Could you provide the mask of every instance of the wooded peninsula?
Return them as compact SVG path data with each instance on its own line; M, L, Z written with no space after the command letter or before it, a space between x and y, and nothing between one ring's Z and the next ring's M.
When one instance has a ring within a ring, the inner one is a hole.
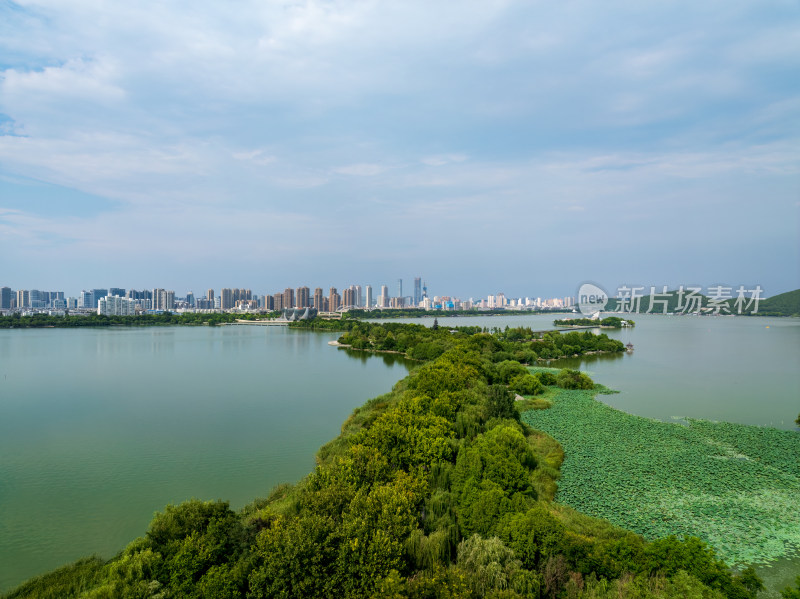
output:
M525 328L485 331L477 327L427 327L410 324L312 320L289 325L297 329L342 331L340 342L365 351L397 351L419 364L388 393L365 402L343 425L341 434L318 451L315 471L294 485L283 485L237 512L221 501L189 501L157 513L145 534L108 561L92 556L24 583L5 597L86 598L192 597L495 598L755 598L762 584L752 567L734 572L714 548L696 536L643 536L555 501L565 464L599 478L627 463L605 464L568 449L543 430L555 425L537 416L551 413L563 419L556 409L584 410L596 393L610 392L580 371L525 366L540 360L590 351L620 351L621 342L587 332L537 334Z

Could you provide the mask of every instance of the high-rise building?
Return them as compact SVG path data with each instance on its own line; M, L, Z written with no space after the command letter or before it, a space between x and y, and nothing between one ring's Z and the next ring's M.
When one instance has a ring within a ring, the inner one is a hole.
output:
M310 299L310 289L306 286L296 288L295 307L299 308L303 308L311 306Z
M233 308L235 304L234 303L233 290L230 288L224 288L221 290L220 301L220 308L223 310L228 310Z
M349 287L343 290L343 295L342 305L345 309L354 307L356 297L354 285Z
M206 298L207 300L212 301L213 301L215 296L214 289L208 289L207 291Z
M174 295L174 291L160 288L156 288L152 290L152 310L170 311L173 310L175 306Z
M126 293L126 290L122 288L112 288L114 287L108 289L108 295L113 296L124 297Z
M12 291L10 287L0 287L0 309L11 309L11 299Z
M153 310L163 310L165 309L162 304L162 300L165 299L163 296L164 289L160 288L153 288L152 291L152 303L151 305Z
M295 293L294 289L290 288L286 288L283 293L283 308L291 308L295 307Z
M29 307L34 308L45 308L49 300L49 293L40 291L41 290L33 289L29 291Z
M365 289L365 302L364 307L369 310L372 306L373 300L372 293L372 289L371 285L367 285Z
M418 306L422 299L422 291L421 278L417 276L414 280L414 292L413 299L414 307Z
M363 303L362 302L363 298L362 293L362 288L360 285L356 285L355 288L355 294L356 292L355 301L355 306L361 308L359 307L363 307Z
M192 290L187 293L186 300L187 304L191 307L195 307L195 298Z
M92 291L82 290L80 294L79 299L78 307L86 309L91 308L96 308L96 303L94 300L94 295ZM18 297L18 308L19 306L19 295Z
M115 295L109 295L98 300L97 314L102 315L126 316L135 314L135 300Z
M318 312L325 311L323 304L324 297L322 288L316 287L314 293L313 306Z
M334 313L338 309L341 303L341 298L336 288L334 287L330 287L329 292L329 311Z
M389 302L388 289L386 285L381 285L381 291L379 301L379 307L384 308L389 307Z
M263 296L263 308L267 311L273 311L274 309L274 299L272 295L267 295Z
M397 297L399 298L403 298L403 291L402 278L398 279L398 293Z
M29 290L17 290L16 297L16 307L19 309L26 308L30 307L30 294Z
M272 296L273 298L273 310L277 311L281 311L284 307L283 302L284 295L281 293L277 293Z

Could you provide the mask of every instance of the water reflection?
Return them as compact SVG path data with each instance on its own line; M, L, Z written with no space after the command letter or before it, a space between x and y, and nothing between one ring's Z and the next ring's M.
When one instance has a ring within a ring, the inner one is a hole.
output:
M372 359L381 359L385 365L389 366L400 365L405 366L409 371L417 362L406 358L403 354L378 352L372 352L356 350L349 348L340 348L340 351L344 351L351 358L356 359L364 363Z
M610 363L632 357L632 354L621 352L620 353L598 354L587 355L575 358L566 358L551 360L547 360L546 366L556 368L566 368L582 370L590 369L590 366L599 363Z

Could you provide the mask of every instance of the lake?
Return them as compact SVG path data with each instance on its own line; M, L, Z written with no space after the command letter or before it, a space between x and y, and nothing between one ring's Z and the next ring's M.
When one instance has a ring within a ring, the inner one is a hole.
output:
M363 355L357 360L327 344L339 334L296 331L283 327L227 326L88 329L0 330L0 593L28 578L94 552L108 559L145 531L155 511L191 498L228 500L236 510L280 483L297 481L313 469L316 449L337 435L352 410L370 398L385 393L408 372L402 361L393 356Z
M552 366L578 368L586 371L597 381L621 393L598 396L600 400L629 413L662 420L686 417L733 422L794 430L794 420L800 412L800 318L681 316L630 314L637 326L626 329L593 329L635 346L632 354L601 355L554 361ZM548 314L438 318L439 326L482 326L490 329L522 326L540 330L552 329L554 319L581 315ZM398 322L413 322L430 326L435 319L426 317L414 319L391 319Z
M108 559L145 530L155 511L190 498L229 500L235 509L267 493L278 483L299 480L313 468L316 449L339 433L340 426L355 407L387 391L408 372L404 362L389 354L374 355L337 350L327 344L339 334L296 331L281 327L227 326L88 329L0 330L0 590L5 590L32 576L94 552ZM635 329L602 332L635 346L632 354L561 361L553 365L585 368L596 380L622 393L598 397L621 410L653 418L694 417L792 429L800 407L800 319L638 315ZM438 318L440 326L527 326L547 330L558 315ZM798 560L788 560L767 572L772 588L790 582L800 566ZM431 325L433 317L406 321Z

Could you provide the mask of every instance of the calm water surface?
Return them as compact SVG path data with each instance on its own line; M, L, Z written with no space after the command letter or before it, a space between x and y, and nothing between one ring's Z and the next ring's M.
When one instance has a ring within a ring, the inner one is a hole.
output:
M594 330L635 346L632 354L590 356L580 359L555 361L552 366L579 368L586 371L599 382L621 393L599 397L602 401L629 413L664 420L680 417L720 420L794 430L794 420L800 412L800 319L792 318L666 316L634 314L635 328L618 330ZM438 318L439 326L530 327L536 330L552 329L553 320L571 315L529 315ZM431 325L434 318L397 320Z
M190 498L229 500L235 509L267 493L278 483L298 480L313 469L315 450L338 434L342 423L356 406L387 391L408 372L402 362L388 356L354 359L326 344L339 335L310 333L279 327L228 326L220 327L0 330L0 592L28 578L94 552L108 559L144 532L155 511Z

